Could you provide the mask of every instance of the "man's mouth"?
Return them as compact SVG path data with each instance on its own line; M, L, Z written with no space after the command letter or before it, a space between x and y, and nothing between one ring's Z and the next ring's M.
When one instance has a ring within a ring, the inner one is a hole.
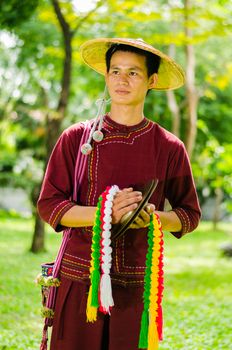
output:
M116 92L116 93L120 95L125 95L129 94L129 91L127 90L118 89L114 91Z

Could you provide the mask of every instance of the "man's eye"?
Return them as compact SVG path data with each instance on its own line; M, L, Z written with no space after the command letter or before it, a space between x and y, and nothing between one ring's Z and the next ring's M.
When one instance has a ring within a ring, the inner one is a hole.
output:
M132 76L136 76L137 74L137 72L133 71L132 70L129 74Z

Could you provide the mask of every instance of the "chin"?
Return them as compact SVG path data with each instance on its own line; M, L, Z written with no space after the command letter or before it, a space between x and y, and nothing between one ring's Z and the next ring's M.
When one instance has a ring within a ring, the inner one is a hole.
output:
M125 104L132 103L132 105L134 101L130 98L132 97L128 95L123 96L112 94L111 97L112 102L119 103L127 103Z
M118 99L112 99L112 103L119 105L134 105L133 101L130 101L126 99L122 99L121 97L121 99L117 98Z

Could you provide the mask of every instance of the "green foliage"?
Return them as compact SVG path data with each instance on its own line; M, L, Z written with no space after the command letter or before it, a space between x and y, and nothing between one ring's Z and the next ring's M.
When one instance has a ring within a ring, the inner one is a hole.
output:
M0 5L0 27L5 28L11 29L16 27L20 25L25 21L29 19L37 7L39 3L39 0L25 0L21 1L15 0L1 0Z
M199 229L194 233L188 235L179 241L169 234L165 234L165 285L163 306L164 310L164 339L160 346L160 350L180 349L189 350L201 349L206 350L219 349L226 350L230 348L230 337L232 330L230 321L232 312L231 297L231 282L232 276L231 261L220 256L219 246L229 238L226 232L230 232L230 225L224 224L221 230L212 231L209 224L202 223ZM0 247L1 251L0 260L1 269L0 274L1 283L0 288L1 301L0 306L0 349L9 350L34 350L39 348L42 332L43 321L40 316L41 302L40 287L35 285L34 281L40 270L40 263L52 261L55 257L62 236L48 231L47 244L48 252L37 255L32 254L28 252L31 236L32 221L25 219L5 219L1 217L0 234L1 238Z
M45 153L46 116L56 110L59 97L64 56L63 37L51 2L47 0L40 1L36 9L37 0L16 2L12 1L1 1L0 26L6 18L15 33L7 38L11 45L0 44L0 65L1 69L0 82L4 89L0 89L0 126L2 130L0 162L1 175L0 180L5 185L14 183L28 189L41 178ZM232 77L231 63L228 59L231 55L231 0L214 0L209 7L206 0L192 2L192 8L188 14L188 27L192 29L196 63L196 81L199 94L198 122L198 134L195 149L193 166L200 197L204 202L203 192L211 196L219 183L223 186L226 201L230 201L230 186L229 161L232 139L231 129L232 117L231 111ZM78 28L72 42L73 54L72 79L67 115L63 127L80 120L93 118L96 114L95 100L102 94L104 86L104 78L84 65L79 54L79 47L85 40L97 37L119 36L128 37L141 37L166 53L171 43L176 44L176 61L185 66L185 45L188 41L183 29L184 19L183 2L138 0L121 1L95 1L101 7L90 14L78 11L78 1L75 8L72 1L61 0L60 3L62 11L72 30ZM168 108L165 92L153 92L148 95L145 106L145 115L170 130L172 126L172 116ZM182 114L180 138L184 139L186 123L185 87L174 92ZM17 6L21 6L19 12ZM224 150L218 153L218 149Z
M9 185L15 187L21 187L25 189L30 193L34 185L40 182L43 172L44 146L43 148L44 134L44 129L41 127L39 122L31 116L19 110L18 114L14 113L13 118L9 118L10 122L4 121L0 124L2 128L1 129L0 147L2 151L0 154L0 178L1 186L5 186ZM31 133L27 133L29 129Z

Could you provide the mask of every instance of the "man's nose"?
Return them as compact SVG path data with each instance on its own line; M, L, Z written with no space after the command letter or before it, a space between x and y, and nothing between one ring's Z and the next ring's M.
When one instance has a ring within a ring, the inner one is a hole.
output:
M119 83L123 85L127 85L128 83L128 78L126 73L121 73L119 77Z

